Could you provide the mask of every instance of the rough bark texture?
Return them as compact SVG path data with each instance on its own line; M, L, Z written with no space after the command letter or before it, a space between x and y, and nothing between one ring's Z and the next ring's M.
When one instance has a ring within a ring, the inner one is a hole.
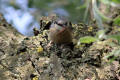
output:
M110 47L109 42L116 43L115 41L111 39L106 39L108 40L93 42L95 43L77 45L77 41L78 41L80 37L87 36L94 36L98 30L96 26L92 25L89 27L86 25L80 23L76 24L72 24L73 30L73 37L74 35L73 42L74 46L67 46L57 45L53 44L50 48L45 47L47 46L49 42L47 34L49 30L42 30L38 32L39 34L35 36L31 37L26 37L17 32L11 25L7 23L1 14L0 15L0 80L86 80L115 80L119 78L120 72L120 68L119 59L116 60L111 63L108 63L108 59L103 57L109 54L112 50L119 49L119 45L111 46ZM51 20L47 18L46 18L42 18L42 23L41 28L46 26L45 25Z

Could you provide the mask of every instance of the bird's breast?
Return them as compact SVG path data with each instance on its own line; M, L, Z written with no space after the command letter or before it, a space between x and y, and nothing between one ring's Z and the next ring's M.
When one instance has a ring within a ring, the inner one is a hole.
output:
M55 43L57 44L61 44L68 43L72 42L72 35L70 30L68 29L70 28L67 28L59 30L52 28L51 27L49 34L49 39Z

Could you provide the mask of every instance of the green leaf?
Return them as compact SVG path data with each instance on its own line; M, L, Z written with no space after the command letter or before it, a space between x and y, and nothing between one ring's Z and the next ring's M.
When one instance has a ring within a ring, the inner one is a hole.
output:
M81 43L88 43L88 44L96 41L97 39L97 38L90 36L87 36L80 38L78 44Z
M115 18L114 21L114 25L116 25L120 26L120 16L119 16Z

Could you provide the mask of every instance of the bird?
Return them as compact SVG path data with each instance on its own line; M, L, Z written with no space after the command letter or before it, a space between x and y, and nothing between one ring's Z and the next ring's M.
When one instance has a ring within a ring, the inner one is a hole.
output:
M48 32L48 37L50 40L50 45L51 43L60 44L68 44L72 42L72 28L71 23L66 21L67 20L61 19L57 19L57 20L53 22L50 26L49 33Z

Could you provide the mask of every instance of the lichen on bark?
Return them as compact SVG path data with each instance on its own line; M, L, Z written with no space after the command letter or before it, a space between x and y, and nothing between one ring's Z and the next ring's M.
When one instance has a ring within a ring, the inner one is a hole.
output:
M18 80L29 80L33 79L40 80L75 80L82 79L80 80L89 79L95 80L93 79L104 80L115 79L115 75L114 72L119 73L120 69L119 65L120 65L116 60L112 63L115 68L112 73L111 69L111 65L109 64L107 59L104 60L103 57L111 52L111 49L115 49L117 46L116 47L112 47L108 45L110 41L114 42L114 40L107 40L96 42L95 42L88 44L80 44L78 47L77 42L80 37L89 36L95 36L98 29L96 25L86 25L82 23L74 24L72 24L73 30L73 42L72 49L68 46L63 46L54 44L53 43L51 47L47 48L46 47L50 41L48 39L48 30L43 27L48 27L48 23L52 21L51 18L47 17L41 18L42 22L41 28L38 33L37 35L30 37L26 37L17 32L10 24L9 25L0 13L0 29L1 27L0 34L0 73L0 80L6 80L8 79L13 80L17 79Z

